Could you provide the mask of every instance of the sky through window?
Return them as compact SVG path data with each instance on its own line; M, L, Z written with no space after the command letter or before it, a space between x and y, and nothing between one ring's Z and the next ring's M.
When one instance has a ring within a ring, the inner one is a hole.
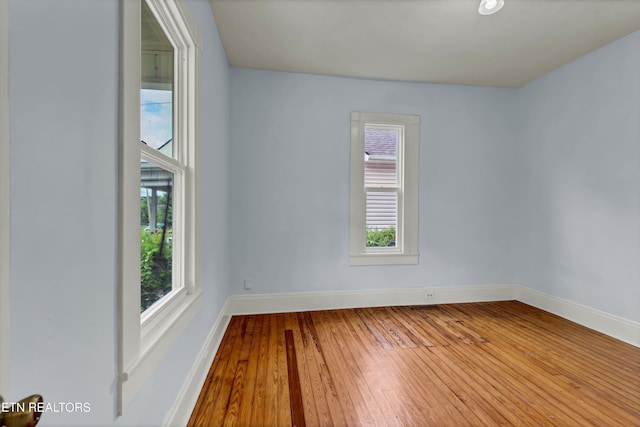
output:
M172 116L173 112L172 101L172 91L166 90L146 89L142 89L140 98L141 100L141 140L145 142L151 148L158 149L166 143L172 138Z

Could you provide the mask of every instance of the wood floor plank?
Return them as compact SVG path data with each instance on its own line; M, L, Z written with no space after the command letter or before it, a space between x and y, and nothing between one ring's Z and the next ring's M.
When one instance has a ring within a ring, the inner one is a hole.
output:
M270 325L268 333L268 350L266 360L266 371L267 377L265 399L265 408L261 411L263 416L261 423L263 425L274 426L278 425L278 410L277 405L280 383L279 378L280 374L286 375L286 369L282 372L279 371L279 366L277 362L278 358L277 352L278 348L278 340L284 331L277 331L277 315L270 313ZM290 414L289 409L286 413Z
M535 346L532 348L531 344L542 340L541 335L525 337L528 346L528 350L515 343L516 338L513 334L509 335L503 334L501 338L510 342L508 346L498 348L494 356L504 360L506 355L512 357L520 358L515 362L520 370L526 370L533 382L537 383L539 388L549 392L553 392L563 395L565 400L575 404L564 406L562 412L570 419L582 420L585 424L590 420L600 420L600 424L611 425L611 405L615 403L609 398L609 405L594 409L600 406L596 400L590 404L582 399L573 397L575 389L572 389L559 381L563 362L558 360L554 363L548 363L539 358L534 356ZM617 413L621 418L628 418L626 411ZM485 330L490 330L493 326L485 324ZM504 326L497 327L495 331L503 331ZM572 353L577 352L578 348L572 347ZM583 418L583 413L588 414L587 419ZM488 351L494 347L486 347Z
M602 421L609 421L612 411L613 407L618 407L618 416L631 421L640 417L640 410L637 404L640 393L640 383L633 380L633 376L618 379L617 386L608 379L603 381L602 373L593 376L593 371L600 369L601 361L589 361L589 348L585 349L574 346L566 350L565 357L559 357L556 352L549 349L542 353L538 352L534 349L526 350L521 345L514 343L512 337L511 342L513 348L518 348L522 353L526 352L530 370L534 366L539 365L557 378L569 378L588 394L597 396L592 405L587 405L587 412L592 411L592 418L597 418L599 414L606 414ZM525 336L528 344L535 340L535 336L528 333ZM596 402L605 399L608 403L606 407L602 407ZM609 372L609 377L617 377L617 369ZM550 382L547 387L555 387L554 382ZM576 358L575 354L583 354L581 358ZM500 354L510 351L504 348ZM591 410L594 406L599 408L596 410ZM635 400L630 396L636 395Z
M356 315L348 318L357 334L362 338L363 348L369 355L373 369L380 372L380 376L372 375L367 377L373 387L380 390L383 399L387 401L398 423L409 426L416 425L421 422L433 424L436 420L434 414L424 409L423 405L415 404L414 399L428 399L432 392L428 385L422 390L405 390L406 374L407 370L390 362L388 358L390 353L388 347L383 345L375 338L371 339L369 335L373 336L370 327L361 320L363 315L359 310L355 310Z
M377 381L372 376L372 372L367 367L370 361L367 356L357 351L357 346L345 345L357 340L352 334L352 330L342 319L343 314L355 316L354 312L350 310L338 310L316 314L321 317L324 313L328 327L328 341L338 350L336 363L342 367L340 374L347 386L348 392L351 396L353 402L356 402L356 412L362 425L379 426L393 424L393 419L386 420L386 414L382 411L386 406L381 398L371 386L370 380Z
M628 366L639 356L631 357L617 362L617 369L612 371L608 366L613 362L611 358L603 358L596 355L597 344L599 340L594 339L602 337L596 333L593 337L593 341L585 344L575 343L568 345L564 339L545 329L544 345L537 348L528 348L527 353L533 356L537 355L543 358L549 366L554 368L559 373L568 370L590 381L598 381L601 388L609 390L615 394L619 394L623 399L628 393L621 393L621 389L629 390L640 386L634 379L634 374L640 370L627 370ZM526 347L533 340L537 340L540 335L533 326L518 322L519 332L522 338L520 342L515 341L518 337L510 336L512 344L522 348ZM566 320L561 329L568 329L571 325ZM629 345L619 342L621 350ZM586 365L589 369L585 370Z
M245 333L245 338L250 344L249 354L247 356L247 367L244 388L245 395L240 403L238 411L237 422L237 426L246 426L250 425L251 417L254 404L254 397L258 372L258 358L253 356L259 351L260 341L264 320L264 316L255 316L255 321L250 336Z
M383 367L379 365L377 359L366 351L358 332L347 319L356 316L354 310L336 310L334 321L340 326L342 342L357 343L361 345L344 345L343 349L348 366L364 397L364 402L372 416L375 425L382 426L403 426L396 415L395 417L388 403L388 398L384 392L389 386Z
M340 398L337 393L333 380L329 371L317 330L314 322L311 313L300 313L303 320L303 328L307 337L307 344L304 348L305 353L309 359L311 368L313 375L317 380L314 385L314 398L319 401L323 407L323 411L318 413L320 425L348 425L343 412L340 402Z
M494 357L490 354L478 355L470 353L456 353L460 361L466 364L467 368L476 373L480 372L488 378L502 385L511 392L514 398L526 403L525 407L529 408L528 417L534 419L541 415L544 419L558 419L563 426L575 426L586 425L579 421L583 418L571 408L564 406L557 408L553 396L541 384L530 371L528 365L521 365L523 360L511 356L506 351L502 351L499 358Z
M397 322L394 316L385 308L376 308L371 310L376 320L387 333L388 335L392 337L397 346L401 348L416 348L418 340L414 338L409 330L405 328L401 322Z
M281 332L286 330L285 325L284 314L277 314L276 319L277 346L278 388L277 399L275 403L277 411L277 421L278 425L289 425L292 423L291 412L289 408L291 405L288 380L288 373L289 369L287 355L287 346L284 333ZM299 373L297 366L294 367Z
M305 340L303 338L297 313L285 313L285 328L291 330L296 347L296 351L301 390L303 402L303 407L306 425L309 427L316 427L320 426L318 418L318 408L323 408L322 404L314 400L312 376L315 380L304 353ZM326 405L323 406L326 410Z
M244 396L245 375L247 368L247 360L239 360L236 366L236 370L234 374L234 378L230 393L229 403L228 404L221 423L226 427L236 426L238 411L241 401Z
M249 425L264 425L265 419L267 394L272 394L272 391L267 389L268 377L269 338L269 333L271 321L271 315L263 315L263 320L259 343L257 352L252 355L257 358L257 372L253 400L253 408Z
M387 378L383 386L390 389L384 391L387 398L395 395L395 413L404 425L420 425L426 423L430 425L455 425L456 416L460 418L459 407L455 405L457 397L436 377L429 374L429 370L424 367L416 367L414 359L405 356L411 353L404 350L400 353L390 352L381 346L371 345L369 351L378 353L377 358ZM368 329L361 329L361 334L366 334ZM468 414L471 419L476 417L472 414ZM353 324L358 327L358 321ZM453 403L445 405L442 402ZM451 416L451 411L455 416Z
M447 304L435 306L383 307L277 314L234 316L230 321L189 422L189 427L241 426L280 427L292 425L310 427L341 426L590 426L640 426L640 349L515 300L483 303Z
M517 389L518 396L539 413L551 419L557 420L564 425L586 425L588 420L584 418L582 412L573 407L564 405L557 406L554 401L554 393L563 393L553 381L553 372L549 372L544 369L538 369L528 354L517 349L510 345L500 347L499 351L495 351L502 343L497 339L493 346L482 346L482 353L477 361L471 361L471 363L481 363L487 359L494 359L491 369L498 368L500 372L511 373L513 375L505 375L506 378L513 377L517 369L519 380L517 384ZM514 387L515 382L509 382L510 387ZM495 375L495 371L489 370L490 375Z
M353 426L360 425L371 425L368 412L364 410L362 406L354 404L354 394L345 380L344 362L341 358L340 348L332 343L328 326L324 324L325 322L324 312L313 312L309 317L316 339L319 344L321 357L325 364L324 369L328 379L328 391L333 395L338 403L332 411L336 424ZM355 399L356 404L359 401Z
M228 427L236 425L238 415L240 406L245 395L245 382L248 362L254 327L256 322L256 316L248 316L243 335L242 347L239 354L229 399L223 420L223 425Z
M384 413L383 425L396 425L400 426L408 424L402 422L401 418L405 419L413 413L419 417L420 413L411 407L402 417L393 413L395 408L396 412L400 404L396 402L397 378L391 374L388 364L383 361L387 351L380 344L363 322L356 310L341 310L339 320L347 330L351 331L351 338L356 345L348 346L357 362L360 378L365 378L366 385L374 395L375 402L378 406L380 411Z
M370 333L380 345L380 346L386 350L392 350L394 346L390 343L393 342L393 338L388 335L383 329L379 327L378 323L375 318L371 314L371 310L365 309L357 309L356 312L366 326Z
M436 345L424 332L417 324L415 316L406 316L405 311L397 307L388 307L387 309L392 316L406 329L412 338L413 341L424 347L431 347Z
M415 314L417 315L424 332L426 334L440 346L446 346L451 344L455 339L446 331L441 329L433 320L430 315L433 311L438 310L438 308L428 310L418 309L414 309Z
M513 389L494 378L492 374L485 372L484 365L470 365L458 356L461 352L466 353L477 353L482 350L482 346L473 346L473 350L463 351L465 347L461 348L460 352L456 351L457 347L448 347L444 349L431 349L437 358L436 363L441 367L445 375L451 375L451 381L466 383L465 390L473 390L467 398L484 409L492 417L499 417L490 422L483 419L483 424L487 425L498 424L502 425L507 421L509 425L517 425L520 420L526 419L537 425L544 425L546 421L545 417L539 414L525 402L519 399L514 399ZM493 359L488 359L484 362L490 365L494 363ZM490 390L490 393L484 393L483 390ZM465 318L469 319L469 315L464 314Z
M284 331L285 333L285 339L287 351L288 382L289 386L290 404L292 427L306 427L303 404L302 391L298 369L297 358L294 339L292 330L288 329Z
M305 420L311 423L315 418L319 426L332 425L329 407L328 396L325 392L322 378L317 360L317 350L306 325L304 313L297 313L299 332L301 336L302 345L299 352L303 361L303 365L299 364L299 369L305 369L308 375L311 393L305 399Z
M236 323L240 320L237 318L232 318L223 336L219 349L209 370L198 399L197 404L192 412L189 423L190 426L195 425L196 420L200 420L207 419L209 415L206 411L206 408L210 408L213 400L217 393L215 388L217 382L221 381L222 372L224 371L228 359L227 355L231 348L238 330Z
M425 358L425 363L429 363L431 369L443 382L472 412L479 421L477 424L470 422L470 424L481 425L517 425L518 420L525 418L532 419L527 414L517 403L512 401L512 396L511 392L488 380L483 376L473 372L461 366L452 356L449 347L438 347L429 350L428 354L421 355ZM491 390L491 393L483 394L476 390Z
M236 369L235 364L238 359L239 350L242 346L244 329L247 323L247 318L233 317L225 334L218 353L215 358L197 404L190 419L189 426L204 427L211 425L212 421L220 425L225 412L230 395L229 393Z

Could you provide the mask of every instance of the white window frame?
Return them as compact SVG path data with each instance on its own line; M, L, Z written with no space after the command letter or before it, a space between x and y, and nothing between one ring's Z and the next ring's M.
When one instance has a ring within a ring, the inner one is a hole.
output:
M120 171L120 234L119 328L118 382L119 386L118 415L122 414L159 365L201 307L201 287L198 267L200 253L197 233L199 218L198 196L199 182L197 153L199 142L198 121L198 69L201 53L201 36L183 0L145 0L174 47L174 149L176 160L140 144L141 4L135 0L121 0L121 73L120 96L121 100ZM174 173L174 219L181 223L174 225L174 257L173 290L141 315L140 262L140 159L147 160Z
M0 395L9 398L9 313L10 305L9 301L10 277L9 273L10 263L10 202L9 198L10 192L9 136L9 98L8 93L9 89L8 82L9 62L8 29L8 2L0 0Z
M350 175L350 265L375 265L418 264L418 209L419 159L419 136L420 116L413 115L359 112L351 112ZM399 129L399 134L397 162L398 178L397 185L389 186L365 187L364 173L365 127L385 129ZM370 248L366 247L366 191L392 191L397 193L398 204L396 234L396 247Z

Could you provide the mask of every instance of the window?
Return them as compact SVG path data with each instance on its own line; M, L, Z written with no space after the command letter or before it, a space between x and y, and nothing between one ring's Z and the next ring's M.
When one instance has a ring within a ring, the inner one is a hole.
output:
M120 292L119 413L124 410L198 311L201 303L199 283L196 270L197 188L196 150L198 145L197 122L197 71L199 55L199 35L196 27L179 0L122 0L123 15L121 97L121 190L120 255L121 269Z
M184 243L181 217L173 224L174 199L180 200L185 188L184 180L187 164L180 150L173 150L174 111L173 100L175 96L174 83L174 48L147 4L142 0L141 10L140 144L140 259L141 313L145 316L154 309L168 294L184 285L179 275L180 252ZM130 143L136 144L137 140Z
M350 265L418 264L418 220L419 116L408 115L353 112L351 116L350 205Z

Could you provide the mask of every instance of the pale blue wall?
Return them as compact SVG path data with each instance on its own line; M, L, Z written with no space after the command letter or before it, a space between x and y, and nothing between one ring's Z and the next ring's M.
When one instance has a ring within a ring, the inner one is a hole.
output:
M636 32L519 89L503 89L375 81L240 69L231 70L232 128L231 169L232 203L231 279L234 292L242 293L243 278L253 279L255 293L508 283L517 283L637 322L640 318L640 91L640 32ZM348 267L348 119L350 111L372 111L417 114L421 116L420 193L420 262L419 266Z
M520 169L515 163L517 142L513 125L515 93L512 89L377 81L241 69L231 69L231 109L232 279L234 292L243 293L243 278L253 279L255 293L512 283L516 274L513 266L517 264L517 228ZM348 254L349 224L349 119L351 111L402 113L420 115L420 202L419 209L420 263L416 266L378 266L350 267Z
M36 392L42 393L48 402L90 402L92 411L86 415L46 413L41 424L54 426L160 425L173 401L229 293L228 234L225 227L204 226L199 231L202 239L204 308L121 419L115 420L117 339L116 329L117 257L119 2L115 0L10 0L10 42L11 222L11 331L10 362L11 400ZM204 225L228 223L229 70L208 1L188 0L191 11L202 32L203 45L202 82L202 149L200 155L204 191L200 200Z
M604 47L518 90L521 161L526 179L523 193L526 198L523 215L528 225L522 241L526 263L522 271L522 282L538 290L635 321L640 320L640 33L636 32Z

